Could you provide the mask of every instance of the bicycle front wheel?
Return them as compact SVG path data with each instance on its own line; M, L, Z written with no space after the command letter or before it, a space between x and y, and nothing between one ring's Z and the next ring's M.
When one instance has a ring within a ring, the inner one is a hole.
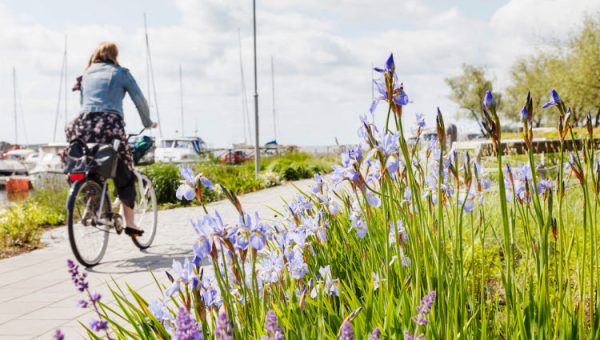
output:
M155 237L157 228L157 216L158 212L156 195L152 184L149 178L145 175L136 171L136 192L137 192L134 210L135 215L134 219L136 227L144 231L143 236L132 237L132 240L138 248L143 249L150 247Z
M106 250L108 241L109 234L107 226L97 224L101 216L100 207L102 205L105 212L108 212L110 203L106 197L102 197L102 190L99 184L90 180L85 181L76 181L72 187L67 200L67 225L70 244L74 255L78 262L87 267L97 265L101 260ZM101 205L103 198L105 203Z

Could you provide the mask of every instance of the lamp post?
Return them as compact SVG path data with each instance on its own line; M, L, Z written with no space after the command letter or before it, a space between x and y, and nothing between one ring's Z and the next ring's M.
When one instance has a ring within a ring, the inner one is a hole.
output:
M258 103L257 80L257 62L256 39L256 0L253 0L253 27L254 65L254 98L255 120L255 174L257 178L259 176L260 166L260 157L259 134L259 122Z

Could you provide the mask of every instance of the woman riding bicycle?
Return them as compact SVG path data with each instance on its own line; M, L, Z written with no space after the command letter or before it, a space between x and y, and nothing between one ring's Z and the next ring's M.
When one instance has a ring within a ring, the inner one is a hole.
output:
M65 129L68 143L78 139L86 143L113 144L114 140L119 140L119 159L114 180L118 196L123 206L126 225L125 233L131 236L141 236L144 231L137 228L134 223L134 205L136 194L132 155L127 140L123 110L123 98L127 92L135 105L145 128L155 128L157 124L151 121L147 102L135 80L127 68L121 67L118 62L118 47L112 42L102 42L95 50L91 56L83 76L79 77L74 89L80 91L81 112L79 116L67 125Z

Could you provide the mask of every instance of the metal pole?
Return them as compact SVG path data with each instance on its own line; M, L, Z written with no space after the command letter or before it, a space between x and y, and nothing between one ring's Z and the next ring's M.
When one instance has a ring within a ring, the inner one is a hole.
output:
M271 56L271 65L272 85L272 99L273 119L273 124L274 140L277 141L277 128L276 119L275 98L275 92L274 71L274 63L273 56Z
M68 122L68 107L67 103L68 97L68 90L67 85L68 79L68 61L67 56L68 58L67 49L67 35L65 35L65 40L64 61L64 102L65 108L64 106L65 112L65 128Z
M255 174L257 178L259 176L260 166L260 159L259 136L259 120L258 103L257 80L257 59L256 36L256 0L253 0L253 33L254 55L254 93L255 115Z
M184 137L184 114L183 99L183 95L182 76L182 67L180 63L179 68L179 72L180 92L180 97L181 117L181 136Z
M17 112L17 104L16 83L16 70L14 66L13 67L13 91L14 99L13 97L14 103L14 119L15 139L15 144L18 144L18 133Z

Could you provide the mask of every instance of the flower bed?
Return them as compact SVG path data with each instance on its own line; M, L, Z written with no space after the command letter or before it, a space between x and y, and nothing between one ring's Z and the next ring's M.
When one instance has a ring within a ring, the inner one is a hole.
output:
M389 104L385 127L376 127L371 116L362 116L359 131L361 145L344 153L328 181L317 175L311 192L302 192L279 211L279 218L271 222L244 210L235 194L223 186L221 190L239 212L239 222L227 223L217 214L200 216L191 224L198 236L190 259L175 263L167 275L167 284L159 287L161 298L149 301L130 289L124 292L116 285L112 287L120 309L110 309L90 293L86 303L96 308L99 319L90 323L89 335L119 338L232 339L326 339L403 338L407 339L496 338L577 338L597 336L599 328L597 290L599 282L597 241L600 166L589 147L578 153L559 155L561 166L556 178L544 178L537 172L532 151L524 164L508 164L502 159L501 122L495 110L495 100L489 92L484 101L482 117L487 132L496 148L496 177L493 182L466 154L460 164L458 155L446 147L445 126L439 109L436 121L438 140L409 146L404 137L402 114L408 98L396 75L392 55L384 67L374 69L382 75L376 84L380 97L371 106L371 114L380 100ZM202 176L195 176L187 169L181 169L185 179L178 190L183 199L196 199L204 205L202 191L213 186ZM546 109L558 111L560 143L573 136L570 129L570 112L554 90ZM532 142L531 118L535 113L528 95L521 116L525 143ZM591 128L586 138L594 137Z

